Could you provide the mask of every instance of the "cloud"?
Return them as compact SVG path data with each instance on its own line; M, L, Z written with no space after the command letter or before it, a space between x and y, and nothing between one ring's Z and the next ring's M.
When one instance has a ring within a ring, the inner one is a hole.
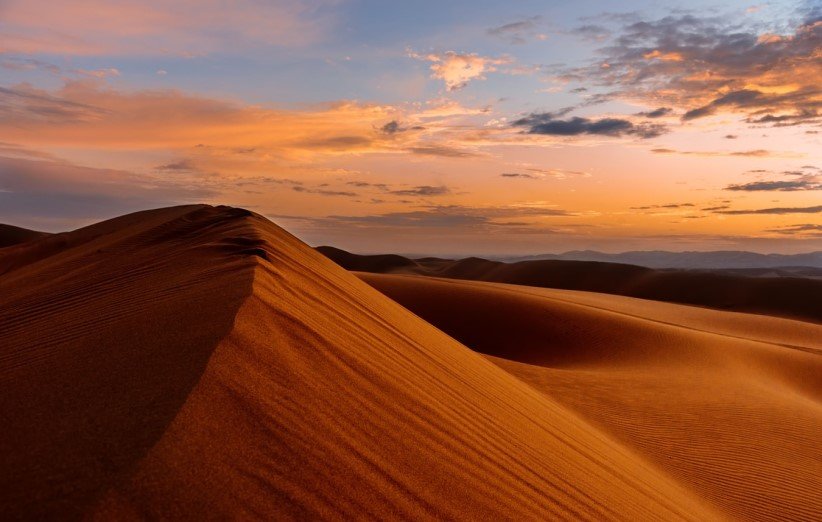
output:
M535 175L531 174L523 173L504 173L500 174L501 177L512 178L536 179L539 179L539 177Z
M50 153L33 149L13 143L0 142L0 155L9 158L36 159L57 161L60 159Z
M302 193L307 193L316 194L324 196L339 196L354 197L358 195L356 193L348 191L338 191L326 189L318 188L308 188L300 185L292 186L292 190Z
M8 70L17 71L43 70L55 75L61 74L62 70L60 67L54 64L32 58L25 58L0 54L0 67ZM0 53L2 53L1 48Z
M116 77L120 76L120 72L117 68L109 67L110 68L92 69L74 69L71 71L77 74L83 76L100 79L104 79L110 77Z
M39 89L25 83L0 88L0 134L6 141L26 144L41 150L63 148L150 152L192 162L211 172L257 170L257 175L277 164L316 163L333 156L394 153L460 159L482 156L481 146L506 142L512 133L492 132L467 119L486 110L466 108L457 103L434 100L425 104L381 105L343 101L318 104L300 109L286 110L193 95L172 89L118 90L98 80L66 80L62 87L54 90Z
M475 152L456 148L446 145L420 145L408 147L408 149L406 149L414 154L431 156L435 156L451 158L464 158L478 156L479 154Z
M32 123L76 123L93 121L105 115L105 110L88 103L59 96L54 96L44 91L36 89L28 84L24 83L10 88L0 87L0 119L13 126Z
M822 190L822 183L814 179L805 179L801 180L761 181L729 185L723 190L738 191L794 191L817 190Z
M500 177L512 178L535 179L542 179L551 178L559 180L566 179L570 177L589 177L592 175L587 172L553 168L554 169L550 169L531 167L524 168L529 172L527 173L515 173L511 172L507 173L502 173Z
M669 16L655 20L623 19L617 32L599 51L601 58L589 66L567 70L561 77L575 81L587 81L610 90L620 98L648 103L664 102L685 110L683 120L688 121L719 113L741 113L750 124L784 125L811 124L819 121L822 98L819 83L819 50L822 45L822 11L812 9L805 12L804 18L793 26L793 30L775 34L762 33L747 22L729 23L725 16L705 17L688 13Z
M482 56L475 53L459 53L452 51L441 53L432 53L421 55L409 50L409 56L416 59L431 62L432 78L443 80L448 91L454 91L462 89L467 86L469 82L476 80L484 80L487 72L496 72L497 66L512 63L511 57L494 58Z
M593 135L614 136L634 135L644 139L653 138L665 133L667 129L663 125L642 123L636 124L628 120L616 118L591 119L579 117L574 117L567 120L556 119L554 113L532 113L532 114L514 121L513 126L527 127L529 134L564 136Z
M326 8L336 2L319 0L239 0L229 3L212 0L182 0L171 2L160 0L122 0L114 3L104 0L51 0L45 9L41 3L24 0L6 0L2 2L3 24L0 28L0 52L28 54L95 55L165 55L192 56L198 53L235 52L259 46L299 46L319 41L329 33L335 20Z
M638 116L649 118L658 118L669 115L673 112L673 109L666 107L661 107L651 111L635 113Z
M39 89L24 83L0 88L0 134L8 141L26 143L38 148L63 147L121 150L154 150L173 151L187 160L220 161L225 168L282 161L316 161L323 155L364 154L378 152L388 152L467 159L480 153L460 147L462 137L475 130L466 126L452 127L451 120L479 113L453 103L432 105L422 109L350 102L328 103L301 110L281 110L192 95L171 89L131 91L115 90L98 81L68 80L63 87L53 91Z
M640 210L671 209L693 208L695 205L691 203L679 203L677 204L673 204L653 205L634 207L630 207L631 210Z
M334 215L318 219L318 223L327 226L332 223L336 226L343 225L373 228L427 228L490 229L515 225L526 226L522 223L511 223L508 219L520 217L563 217L576 215L561 209L525 205L521 206L479 207L456 205L431 205L419 210L363 216L348 216Z
M424 186L419 186L409 189L398 189L389 191L390 194L405 196L422 196L426 197L431 196L438 196L451 194L451 190L445 186L436 186L422 185Z
M489 35L501 38L512 44L523 44L527 42L528 38L533 37L543 40L548 37L544 34L537 32L538 27L538 23L541 19L539 15L487 29Z
M768 230L766 231L786 235L793 235L817 237L822 237L822 224L797 224Z
M732 108L738 110L751 109L751 115L746 120L751 123L767 123L779 125L792 125L816 121L818 114L817 108L799 106L808 103L817 104L817 98L820 93L819 88L808 88L785 93L764 93L756 90L744 89L730 92L719 97L707 104L687 111L681 118L686 121L704 117L714 114L723 108ZM767 114L759 116L764 111L769 111L774 107L784 107L792 106L797 108L791 113L779 115Z
M654 148L650 151L656 154L669 154L690 155L711 157L714 156L758 157L791 156L790 154L780 154L770 151L762 149L757 149L741 151L688 151L666 148Z
M347 185L359 188L371 188L379 190L383 193L398 196L415 196L426 197L447 195L452 194L451 188L443 185L421 185L409 188L403 188L400 186L390 185L386 183L376 183L360 181L349 181L345 183Z
M723 210L715 211L716 214L737 215L757 215L761 214L766 215L802 214L822 213L822 205L817 206L803 207L784 207L757 209L733 210Z
M197 170L190 160L184 159L182 160L166 164L159 165L155 167L155 170L163 172L191 172Z
M383 125L379 128L380 132L387 135L394 135L410 131L420 131L425 130L425 127L418 125L408 126L403 124L397 120L391 120L391 121Z
M586 40L594 42L603 42L611 35L611 31L605 27L593 24L587 24L575 28L571 30L571 34L577 35Z
M389 185L384 183L375 183L360 181L350 181L345 184L352 186L360 188L368 188L372 187L384 191L389 191Z
M217 192L202 184L133 173L121 170L92 168L54 160L38 160L4 157L0 157L0 221L45 226L52 230L61 230L100 219L147 208L202 201L215 196Z

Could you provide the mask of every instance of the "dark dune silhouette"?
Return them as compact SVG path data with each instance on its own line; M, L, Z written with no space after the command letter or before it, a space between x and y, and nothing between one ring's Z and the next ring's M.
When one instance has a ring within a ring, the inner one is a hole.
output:
M384 270L377 264L370 264L361 260L364 256L358 256L339 250L322 252L346 269L379 273L403 273L561 289L580 290L709 307L718 309L756 313L822 322L822 280L797 277L752 277L704 271L680 270L658 270L631 265L586 261L542 260L505 263L477 258L469 258L458 260L428 260L424 263L409 260L405 262L395 261L389 270Z
M48 235L48 233L36 231L5 224L0 224L0 248L2 248L23 243L44 237Z
M328 246L320 246L315 249L327 257L333 259L340 264L345 266L348 270L386 273L403 270L412 270L419 267L418 263L403 256L391 254L381 255L358 255L349 253L343 250Z

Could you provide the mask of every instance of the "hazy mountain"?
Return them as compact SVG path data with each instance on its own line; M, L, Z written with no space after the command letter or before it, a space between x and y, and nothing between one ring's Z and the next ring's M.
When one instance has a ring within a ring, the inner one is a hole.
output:
M587 250L583 251L571 251L561 254L550 254L507 258L506 261L540 260L551 259L624 263L654 268L717 269L737 269L791 267L807 267L822 268L822 251L791 255L777 254L764 254L742 251L714 251L706 252L692 251L680 252L658 251L634 251L612 254Z

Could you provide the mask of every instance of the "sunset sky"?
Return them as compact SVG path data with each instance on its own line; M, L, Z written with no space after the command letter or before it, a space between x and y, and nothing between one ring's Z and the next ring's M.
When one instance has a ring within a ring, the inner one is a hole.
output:
M632 1L466 1L306 0L302 1L0 0L0 222L49 231L67 230L135 210L196 202L241 206L263 214L312 245L329 244L362 253L514 255L575 250L745 250L793 253L822 249L822 0L793 2L688 2Z

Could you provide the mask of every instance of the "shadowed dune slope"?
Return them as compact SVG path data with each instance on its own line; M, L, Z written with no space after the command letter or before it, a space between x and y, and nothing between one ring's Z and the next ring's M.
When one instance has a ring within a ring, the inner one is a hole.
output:
M0 224L0 248L2 248L38 239L49 235L48 233L36 231L5 224Z
M395 259L389 270L366 260L382 256L361 256L322 246L324 254L348 270L378 273L403 273L561 289L578 290L628 296L660 301L696 305L725 310L766 314L822 322L822 306L819 299L822 294L822 280L798 277L748 277L726 273L684 270L659 270L624 264L588 261L540 260L505 263L473 257L459 260L443 260L439 259L415 260L400 257L404 262Z
M254 263L231 241L246 232L241 211L200 207L182 207L141 213L0 251L0 264L17 268L0 276L0 411L4 420L0 436L0 509L6 519L77 517L125 470L134 465L161 436L197 382L214 347L231 329L234 315L250 291Z
M735 520L815 520L822 511L822 456L818 442L822 425L822 325L785 319L712 310L603 294L405 275L361 274L362 279L468 346L483 353L496 364L572 410L651 461Z
M393 254L377 255L362 255L352 254L343 250L328 246L320 246L315 249L344 267L348 270L385 273L397 271L402 271L413 270L419 267L418 263L408 258L398 255Z
M142 212L62 235L57 243L47 238L0 258L8 269L0 278L0 385L0 411L6 423L0 434L0 506L5 518L192 519L261 518L308 518L679 519L710 520L722 515L655 465L605 435L576 414L405 310L260 216L236 208L197 206Z

